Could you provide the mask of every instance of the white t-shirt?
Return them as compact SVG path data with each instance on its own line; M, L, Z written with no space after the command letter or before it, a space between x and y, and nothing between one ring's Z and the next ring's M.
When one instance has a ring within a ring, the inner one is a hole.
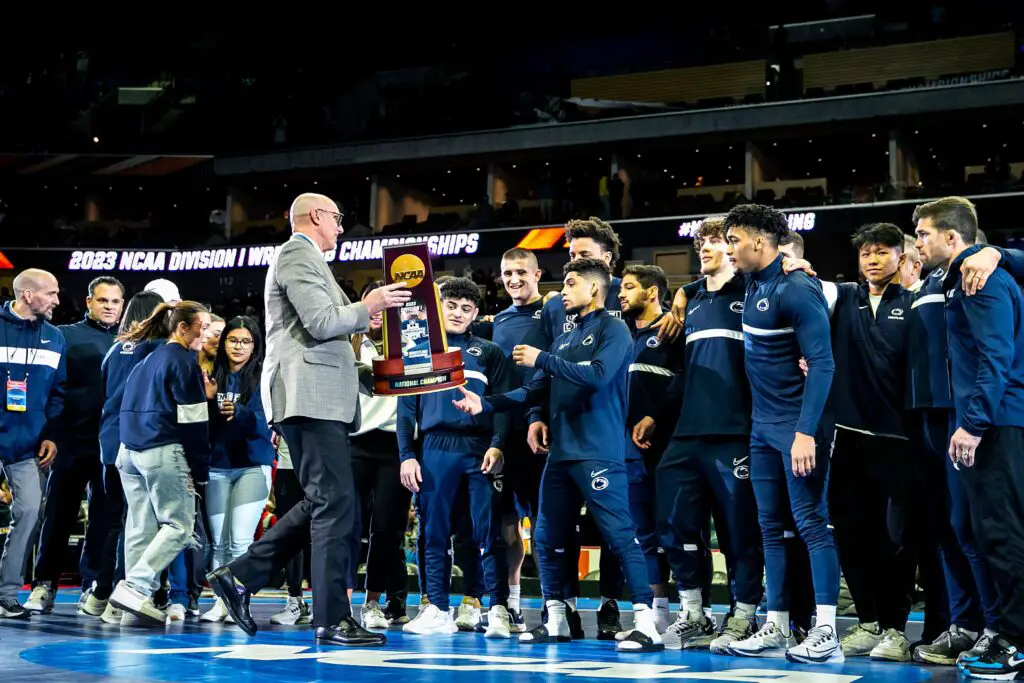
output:
M394 433L396 429L397 413L397 397L381 396L368 396L359 394L362 421L359 430L350 435L357 436L377 429ZM360 347L359 361L364 364L372 366L373 359L382 355L372 340L364 338Z
M877 295L869 294L869 300L872 310L873 314L877 314L877 309L881 301L882 295Z

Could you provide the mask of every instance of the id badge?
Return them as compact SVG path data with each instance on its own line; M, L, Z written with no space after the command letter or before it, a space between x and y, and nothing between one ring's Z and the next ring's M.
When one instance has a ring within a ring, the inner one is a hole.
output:
M6 406L8 411L15 412L25 412L27 409L27 380L17 381L8 378L6 388Z

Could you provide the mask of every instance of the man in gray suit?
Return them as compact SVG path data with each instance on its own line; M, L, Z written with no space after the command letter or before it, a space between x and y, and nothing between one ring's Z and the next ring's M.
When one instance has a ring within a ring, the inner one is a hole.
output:
M236 623L251 636L258 630L248 610L249 596L264 587L286 563L312 540L311 577L313 588L313 620L317 641L329 644L363 646L384 645L386 637L364 630L352 616L347 593L349 586L351 536L355 531L356 500L351 465L348 435L359 424L358 373L349 335L369 330L370 316L385 309L402 306L411 297L403 282L376 289L361 302L351 303L337 283L322 254L333 250L342 231L342 214L334 202L320 194L302 194L293 202L290 215L294 235L283 246L268 271L265 290L267 345L262 378L262 397L269 420L283 432L305 497L241 557L207 576L214 591L223 600Z

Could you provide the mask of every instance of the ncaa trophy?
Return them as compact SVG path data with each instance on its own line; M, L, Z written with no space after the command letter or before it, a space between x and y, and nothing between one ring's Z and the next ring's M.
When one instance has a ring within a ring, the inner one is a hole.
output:
M404 281L412 294L411 299L400 308L385 309L383 322L384 355L373 360L374 395L397 396L419 394L450 389L465 384L464 368L460 349L449 350L442 320L439 290L434 283L427 243L387 247L383 248L383 272L385 285Z

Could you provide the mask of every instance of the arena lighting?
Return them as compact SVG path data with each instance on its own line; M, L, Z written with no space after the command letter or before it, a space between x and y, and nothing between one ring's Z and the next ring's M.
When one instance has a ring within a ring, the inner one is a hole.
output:
M68 265L70 271L182 272L250 268L265 268L271 263L281 245L239 247L179 251L157 250L144 251L130 250L77 250L72 252ZM379 261L382 257L382 247L425 242L433 255L445 257L476 253L479 247L479 233L446 233L403 237L349 240L339 243L338 248L324 254L326 262Z
M789 226L791 230L800 232L813 230L816 222L816 214L813 212L804 212L800 213L791 213L786 215ZM696 219L681 223L678 229L678 234L680 238L693 238L704 219Z

